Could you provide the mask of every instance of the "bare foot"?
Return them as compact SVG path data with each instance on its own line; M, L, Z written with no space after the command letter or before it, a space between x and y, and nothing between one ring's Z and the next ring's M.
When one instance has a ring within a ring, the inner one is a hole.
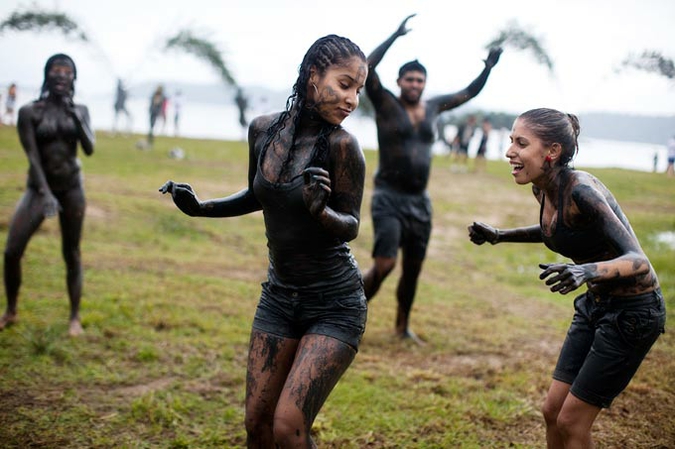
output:
M72 319L70 322L68 334L69 336L73 337L81 335L84 332L79 319L77 317L76 319Z
M397 333L397 335L400 339L405 341L409 341L418 345L422 346L426 345L426 342L409 329L408 329L401 333Z
M8 327L16 323L18 320L16 313L5 313L0 319L0 330L2 330L6 327Z

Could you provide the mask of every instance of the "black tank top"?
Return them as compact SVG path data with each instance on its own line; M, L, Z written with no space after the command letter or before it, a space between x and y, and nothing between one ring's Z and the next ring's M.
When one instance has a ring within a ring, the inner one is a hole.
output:
M257 170L253 185L254 194L262 206L268 243L269 257L268 279L271 285L309 292L324 292L329 288L332 292L351 291L361 287L361 275L357 264L350 251L348 244L329 234L310 214L302 197L303 178L301 174L286 183L276 184L269 182L262 173L261 165L265 152L264 149L258 159Z
M569 174L562 174L557 209L558 216L556 221L556 225L552 235L548 236L542 232L542 239L546 246L551 250L577 262L581 261L600 260L599 258L608 252L609 248L607 242L602 233L598 232L592 224L587 226L571 228L564 223L563 204L563 195ZM542 197L540 212L540 226L541 224L546 196Z

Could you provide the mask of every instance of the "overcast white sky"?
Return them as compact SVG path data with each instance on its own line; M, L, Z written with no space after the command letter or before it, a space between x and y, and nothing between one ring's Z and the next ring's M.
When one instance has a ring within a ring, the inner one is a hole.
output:
M482 93L471 102L474 107L518 113L535 106L552 107L575 113L605 111L642 114L675 115L675 82L659 75L632 70L617 73L613 71L627 54L656 49L671 59L675 58L675 0L489 0L477 1L423 0L343 0L335 3L318 0L125 0L103 1L81 0L52 0L26 1L4 0L0 4L0 19L4 20L15 10L33 5L66 13L85 30L96 45L89 45L66 39L59 32L39 33L6 31L0 38L0 87L12 81L28 86L40 86L45 59L59 51L73 56L78 68L77 93L95 94L112 92L118 75L132 84L146 80L163 82L182 81L205 83L220 82L211 66L191 55L161 52L161 43L182 28L192 28L218 45L228 66L242 87L257 85L288 91L297 77L297 68L306 50L316 38L332 33L350 37L367 55L396 29L406 15L417 13L407 24L413 30L396 41L377 69L386 86L398 94L395 80L400 64L418 58L428 69L427 95L454 92L466 86L482 70L486 44L513 20L539 38L556 66L554 77L528 53L507 47Z

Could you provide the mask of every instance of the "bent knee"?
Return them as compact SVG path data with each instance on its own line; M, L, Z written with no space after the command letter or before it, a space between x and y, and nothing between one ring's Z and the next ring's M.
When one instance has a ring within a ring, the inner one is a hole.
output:
M293 419L289 417L277 417L274 422L273 434L275 443L282 447L298 447L309 438L309 434L303 423L303 419Z
M560 411L560 407L556 404L550 401L545 401L540 410L542 414L547 425L557 425L558 418Z
M245 419L245 428L247 435L252 436L272 435L272 424L273 423L272 416L264 416L259 414L255 415L246 414Z
M381 278L385 277L391 273L395 267L397 259L395 258L377 258L375 268L378 274Z

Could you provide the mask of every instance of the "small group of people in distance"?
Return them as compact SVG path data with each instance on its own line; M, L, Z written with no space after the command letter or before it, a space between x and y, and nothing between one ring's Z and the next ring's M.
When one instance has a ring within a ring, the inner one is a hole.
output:
M246 380L245 421L248 447L316 447L310 435L313 422L334 387L355 358L366 327L368 305L395 267L401 251L401 275L396 289L397 311L393 331L402 339L425 344L410 326L412 308L431 233L432 207L428 191L436 121L440 113L463 105L481 92L503 49L490 48L483 70L467 86L453 93L422 99L427 77L426 69L417 59L401 65L397 82L400 92L396 95L383 86L376 69L391 45L410 31L406 26L410 16L367 57L351 39L331 34L316 40L304 55L285 110L253 118L248 127L249 164L244 188L222 198L201 200L190 184L169 180L158 189L171 197L179 210L192 217L235 217L263 210L270 261L251 328ZM561 351L543 408L548 447L591 447L591 427L599 412L624 390L665 326L665 304L656 274L615 197L594 175L569 167L578 149L579 123L577 116L544 107L524 112L514 122L506 155L516 184L529 185L540 207L539 224L502 230L476 220L467 227L470 240L475 244L542 243L573 263L542 263L540 277L553 292L568 294L585 285L588 289L574 299L574 317ZM4 279L8 306L0 321L0 330L16 322L22 258L27 243L45 218L59 214L71 309L69 333L77 336L83 331L78 312L83 281L79 243L86 206L76 144L88 155L93 154L95 140L86 106L73 103L76 68L69 56L57 53L46 62L41 97L20 108L17 128L30 165L27 186L10 224L4 256ZM366 171L365 159L357 139L340 125L357 107L363 90L374 105L379 149L371 206L374 234L371 267L362 274L348 244L358 237Z

